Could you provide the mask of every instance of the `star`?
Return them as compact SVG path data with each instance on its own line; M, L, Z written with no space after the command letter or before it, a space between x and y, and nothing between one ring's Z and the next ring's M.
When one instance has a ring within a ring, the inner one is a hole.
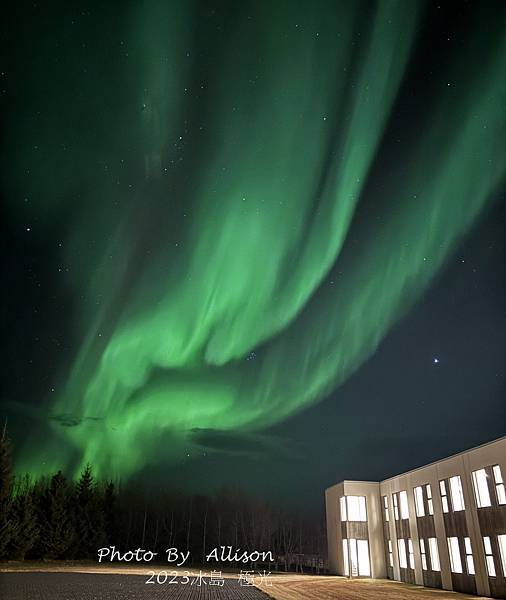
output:
M438 364L439 362L439 358L435 357L433 360L434 365L435 364Z

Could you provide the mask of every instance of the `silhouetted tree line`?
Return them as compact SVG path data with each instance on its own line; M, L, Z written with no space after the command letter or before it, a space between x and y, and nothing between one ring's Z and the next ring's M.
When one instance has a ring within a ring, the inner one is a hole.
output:
M158 552L163 562L166 549L172 547L189 552L193 565L203 563L207 554L215 547L230 546L248 551L271 551L274 557L272 567L287 570L322 571L326 548L323 519L309 519L271 506L236 490L223 490L212 497L185 494L179 491L161 491L156 494L129 487L119 488L111 482L96 481L88 464L76 482L68 480L61 472L33 481L28 476L15 477L12 469L10 444L4 427L0 442L0 560L49 559L96 559L98 548L112 545L123 552L140 548Z

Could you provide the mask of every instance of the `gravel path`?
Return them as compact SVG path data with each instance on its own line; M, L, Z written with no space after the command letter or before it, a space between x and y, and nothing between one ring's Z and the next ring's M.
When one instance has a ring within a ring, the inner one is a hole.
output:
M169 576L165 583L146 584L148 577L136 575L91 574L79 573L55 573L24 572L20 573L0 573L0 599L5 600L166 600L266 600L267 596L254 587L241 585L237 579L229 578L225 579L222 586L210 585L209 577L204 579L206 583L200 582L199 586L198 572L194 572L186 584L180 576L175 580Z

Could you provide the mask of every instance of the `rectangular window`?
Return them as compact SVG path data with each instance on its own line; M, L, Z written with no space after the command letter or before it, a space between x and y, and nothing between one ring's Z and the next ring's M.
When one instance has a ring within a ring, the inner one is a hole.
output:
M347 512L346 503L346 499L344 496L340 498L340 507L341 521L343 522L347 521Z
M392 567L394 566L393 559L393 552L392 541L390 540L388 540L388 550L389 562L389 566Z
M448 513L449 511L448 497L447 496L446 485L444 480L443 480L439 482L440 488L440 490L442 503L442 507L443 513Z
M397 493L396 492L394 495L393 493L393 497L394 517L397 522L399 519L398 497Z
M400 515L401 519L408 519L409 517L408 503L407 492L402 490L399 494L400 504Z
M460 556L459 541L457 537L451 537L447 538L451 570L454 573L463 573L461 558Z
M358 497L359 501L359 516L361 521L366 522L367 520L366 500L365 496L360 496Z
M411 537L409 540L408 538L408 547L409 561L409 565L411 569L415 569L414 556L414 550L413 545Z
M351 564L351 572L352 576L370 576L370 569L369 548L367 540L357 540L353 538L348 539L343 539L343 551L344 575L349 576Z
M467 573L470 575L475 575L475 571L474 562L472 551L471 542L469 537L465 537L464 542L466 558L466 563Z
M454 476L449 479L450 488L452 504L453 511L457 512L460 511L465 510L465 506L462 485L460 476Z
M421 486L419 486L414 488L414 497L415 501L416 513L417 517L421 517L425 516L425 513L423 497L423 490Z
M491 502L489 490L487 480L487 474L485 469L480 469L472 473L473 484L476 500L477 506L478 508L489 507L491 506Z
M346 496L340 498L340 503L341 521L360 521L364 522L367 521L366 506L366 500L364 496Z
M497 501L499 505L506 505L506 496L505 487L500 467L498 464L493 467L493 472L495 484L496 491Z
M364 496L347 496L346 499L347 499L348 521L361 521L365 522L367 520L366 511L366 505Z
M506 577L506 535L504 534L500 534L502 535L498 535L498 542L500 553L500 557L503 574L504 577Z
M406 551L405 540L403 539L398 539L399 564L400 568L407 568L407 556Z
M426 487L426 491L428 507L428 512L429 516L434 514L433 503L431 487L430 483L425 486Z
M385 522L389 522L389 517L388 502L388 498L387 496L383 496L384 517L385 521Z
M359 576L368 577L371 575L370 570L369 545L367 540L357 540L357 548L358 566L358 570Z
M487 567L487 570L489 577L495 577L496 573L493 554L491 544L490 537L486 536L488 537L483 537L485 555Z
M425 543L424 539L420 538L419 542L420 544L420 551L421 555L422 569L424 570L428 570Z
M439 554L437 542L437 538L428 538L430 558L431 563L432 571L436 571L438 572L441 570L440 565Z

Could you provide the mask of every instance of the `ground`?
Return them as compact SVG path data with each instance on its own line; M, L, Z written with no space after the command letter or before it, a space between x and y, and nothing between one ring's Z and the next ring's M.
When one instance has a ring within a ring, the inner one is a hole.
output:
M240 586L238 579L226 578L221 586L196 581L192 584L193 578L184 584L181 578L176 579L170 578L163 584L145 584L148 578L144 575L45 572L0 573L0 598L7 600L170 600L268 600L267 596L254 587Z
M171 577L172 570L167 572L169 576L165 582L163 572L159 583L147 584L148 579L156 579L149 575L153 571L160 572L159 566L152 569L141 567L121 567L104 565L46 564L41 563L37 565L0 565L0 598L8 600L220 600L280 600L474 600L478 597L382 580L349 580L340 577L285 574L272 575L263 580L257 575L254 580L257 586L241 585L238 573L222 573L223 586L209 585L210 568L206 570L205 582L199 581L199 569L192 569L188 580L184 579L185 572L181 569L176 570L177 577Z
M272 599L277 600L469 600L477 600L478 596L473 596L390 581L382 580L359 579L349 580L341 577L300 575L277 575L271 577L272 586L263 588Z

